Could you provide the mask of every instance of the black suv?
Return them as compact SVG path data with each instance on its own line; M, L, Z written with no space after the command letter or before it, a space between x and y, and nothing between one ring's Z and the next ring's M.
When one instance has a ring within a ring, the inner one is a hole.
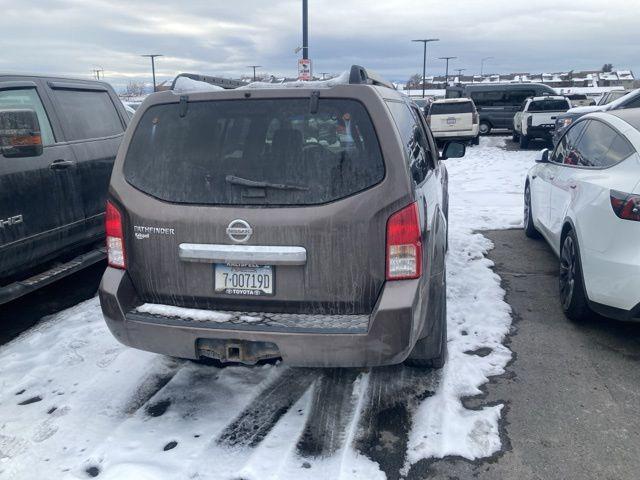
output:
M128 115L112 88L104 82L71 79L6 74L0 76L0 305L62 277L105 258L103 243L106 193L114 160L128 122Z

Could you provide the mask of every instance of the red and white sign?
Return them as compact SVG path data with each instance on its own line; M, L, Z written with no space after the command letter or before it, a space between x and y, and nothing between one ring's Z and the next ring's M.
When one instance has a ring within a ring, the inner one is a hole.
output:
M312 79L311 63L311 59L299 59L298 64L298 79L304 81L308 81Z

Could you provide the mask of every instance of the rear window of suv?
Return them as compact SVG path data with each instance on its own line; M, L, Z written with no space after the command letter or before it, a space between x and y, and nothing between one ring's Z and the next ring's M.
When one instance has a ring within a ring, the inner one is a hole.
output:
M189 103L183 107L178 103L152 106L143 114L129 146L124 165L125 179L136 188L162 200L178 203L224 205L309 205L325 203L347 197L377 184L384 178L385 170L379 143L369 115L361 103L346 99L319 99L317 113L310 113L310 99L220 100Z
M473 108L471 102L452 102L450 103L433 103L430 108L429 115L446 115L466 113L473 113Z
M529 112L561 111L565 111L570 108L569 103L565 100L554 100L550 99L548 100L532 101L528 109Z

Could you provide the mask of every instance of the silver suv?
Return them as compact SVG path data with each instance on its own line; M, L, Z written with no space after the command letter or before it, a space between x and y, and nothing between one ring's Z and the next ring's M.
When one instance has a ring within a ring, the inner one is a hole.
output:
M447 245L447 172L441 160L447 156L464 156L464 144L447 144L441 157L419 108L387 82L356 65L338 81L305 84L303 88L251 88L180 95L170 91L151 95L141 106L119 152L111 180L106 222L109 264L99 291L104 318L115 337L125 345L177 357L253 364L263 359L281 358L292 366L379 366L409 361L419 366L442 367L446 353L446 301L445 256Z

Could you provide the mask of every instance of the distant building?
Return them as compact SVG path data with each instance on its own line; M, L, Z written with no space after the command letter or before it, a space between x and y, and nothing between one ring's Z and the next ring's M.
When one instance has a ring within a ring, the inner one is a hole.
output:
M600 70L576 71L550 73L533 73L524 72L505 74L494 74L467 76L449 75L449 84L462 84L481 83L485 84L496 83L542 83L557 88L586 87L622 87L628 89L634 88L635 80L633 72L629 70L615 70L611 72L604 72ZM446 89L446 76L426 76L425 81L425 88L431 90ZM422 88L422 83L418 82L411 85L407 84L404 89L418 90Z

